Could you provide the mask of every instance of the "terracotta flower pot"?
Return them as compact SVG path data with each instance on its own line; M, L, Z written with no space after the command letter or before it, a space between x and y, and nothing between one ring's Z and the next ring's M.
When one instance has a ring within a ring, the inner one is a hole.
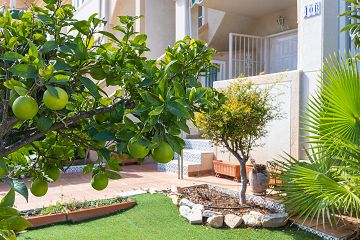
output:
M268 189L270 178L269 174L267 170L261 172L257 172L254 168L252 168L249 173L249 180L250 188L253 194L257 195L261 195L266 194L266 190Z
M131 202L125 202L111 205L107 206L103 206L95 208L85 209L81 209L76 211L68 212L67 216L68 220L74 223L79 222L86 220L97 218L113 214L121 210L128 209L132 207L137 203L133 201L129 201Z
M53 224L58 223L62 223L67 222L67 214L65 213L59 213L57 214L44 215L36 216L32 216L27 218L27 219L32 225L31 229L32 228L36 228L39 227Z

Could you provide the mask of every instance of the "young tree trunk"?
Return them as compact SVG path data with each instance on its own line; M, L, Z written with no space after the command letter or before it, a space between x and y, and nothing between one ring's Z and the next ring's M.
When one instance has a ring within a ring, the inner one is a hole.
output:
M246 167L246 162L244 161L239 161L240 163L241 181L241 185L240 200L240 204L244 205L245 203L246 205L246 194L247 184Z

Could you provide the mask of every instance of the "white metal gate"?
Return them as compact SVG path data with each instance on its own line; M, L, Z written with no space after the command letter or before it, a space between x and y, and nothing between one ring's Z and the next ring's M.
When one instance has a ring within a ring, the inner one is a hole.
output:
M229 36L229 78L236 78L240 76L244 76L245 77L257 75L264 71L265 49L265 38L256 36L240 34L230 33Z
M229 79L236 78L241 76L246 77L258 75L262 73L273 73L297 69L297 30L292 30L278 34L262 37L257 36L231 33L229 35Z

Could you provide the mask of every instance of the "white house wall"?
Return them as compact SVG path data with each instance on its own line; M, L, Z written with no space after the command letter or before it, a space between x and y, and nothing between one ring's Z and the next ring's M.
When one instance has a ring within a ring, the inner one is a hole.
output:
M297 71L290 71L281 73L252 77L250 79L261 87L274 86L272 93L276 102L280 105L280 113L282 114L282 118L271 122L267 127L268 135L264 138L257 142L264 145L254 149L251 153L251 157L256 160L257 163L265 163L279 158L279 156L287 153L291 154L295 157L299 156L299 92L300 80L301 72ZM236 158L224 148L219 146L214 148L216 159L233 162L237 162ZM228 80L224 81L215 82L213 87L219 90L224 89L236 80Z
M270 35L292 29L294 29L298 28L297 17L297 6L295 5L291 7L274 13L268 14L256 20L256 24L251 33L252 35L265 36ZM283 30L277 23L277 21L280 16L285 18L285 22Z
M148 37L147 46L150 48L151 52L147 53L146 56L151 59L157 59L163 54L166 47L174 44L175 40L175 26L176 22L175 13L175 2L172 0L145 0L145 32Z

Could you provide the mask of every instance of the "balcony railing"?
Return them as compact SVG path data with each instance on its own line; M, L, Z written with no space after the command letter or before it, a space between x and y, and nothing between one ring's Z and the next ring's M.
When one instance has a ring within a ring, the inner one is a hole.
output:
M249 35L230 33L229 36L229 78L235 78L241 76L245 77L259 75L260 73L265 71L265 49L266 39L265 37L261 37Z

